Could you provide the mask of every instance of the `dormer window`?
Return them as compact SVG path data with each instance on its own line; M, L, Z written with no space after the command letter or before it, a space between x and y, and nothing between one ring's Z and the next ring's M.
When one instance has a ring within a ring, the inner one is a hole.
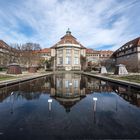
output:
M133 45L134 44L130 44L129 47L132 47Z

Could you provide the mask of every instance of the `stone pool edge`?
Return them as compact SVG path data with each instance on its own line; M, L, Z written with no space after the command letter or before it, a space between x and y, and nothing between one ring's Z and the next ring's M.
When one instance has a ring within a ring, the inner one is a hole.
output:
M54 74L67 73L72 73L83 74L85 75L94 77L100 79L115 83L116 83L127 86L138 88L140 89L140 85L139 83L131 82L123 80L117 79L112 78L101 75L97 75L97 74L90 73L79 71L75 71L71 72L65 71L66 72L60 71L61 72L56 71L58 72L53 72L42 74L37 75L33 76L18 78L19 79L14 79L3 81L0 83L0 88L16 84L24 82L35 79L46 76Z
M104 76L95 74L84 72L80 73L88 76L90 76L100 79L105 80L111 82L116 83L127 86L138 88L140 89L140 84L138 83L126 81L124 80L116 79Z
M51 73L48 73L36 75L32 76L34 75L28 77L24 77L20 78L22 77L15 79L7 80L0 82L0 88L2 88L8 86L14 85L20 83L21 83L32 80L46 76L53 74L53 72L49 72Z

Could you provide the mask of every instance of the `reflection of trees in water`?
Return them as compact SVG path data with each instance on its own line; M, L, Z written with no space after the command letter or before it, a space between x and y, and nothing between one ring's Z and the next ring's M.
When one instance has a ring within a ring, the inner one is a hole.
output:
M125 100L131 103L132 104L139 106L140 106L140 90L135 88L131 88L130 86L126 87L124 86L118 85L111 83L111 84L113 91L123 98Z
M46 94L50 92L50 79L51 81L50 77L43 77L45 78L41 78L29 81L24 83L20 83L12 86L5 87L0 89L0 102L1 102L9 96L10 96L13 91L15 93L13 94L17 94L20 95L16 97L18 97L21 96L26 99L28 100L35 99L39 98L41 94Z
M41 94L40 92L28 92L30 93L25 92L21 92L20 91L19 96L23 96L21 97L26 99L26 100L39 99L39 98Z
M124 99L129 102L138 106L140 106L140 91L136 89L134 89L130 87L121 86L116 84L101 80L93 78L88 76L80 75L73 74L71 78L72 79L79 79L79 83L80 82L76 88L73 87L73 92L76 94L64 94L63 96L67 95L67 97L73 98L83 95L90 94L94 92L102 93L107 92L107 93L114 92L116 93ZM67 78L68 77L63 74L61 75L53 75L37 79L29 81L24 83L20 83L15 85L3 88L0 89L0 102L1 102L11 95L11 92L15 92L15 94L18 94L17 98L21 97L24 98L28 100L37 99L39 98L41 94L46 94L51 93L50 89L53 88L56 93L58 87L55 85L57 84L56 79L57 78L60 80ZM62 93L62 89L60 86L59 91L59 93L63 94ZM75 85L71 85L71 87L74 86ZM63 81L62 84L64 84Z
M98 93L103 92L101 93L107 92L109 93L114 92L118 94L120 96L127 101L129 101L129 102L138 106L140 106L140 91L137 89L132 88L128 86L129 87L119 85L117 84L112 83L105 81L101 81L103 80L96 79L92 77L85 77L86 85L86 94L89 94L95 92L100 92Z
M17 91L18 91L19 88L18 83L17 85L6 87L0 89L0 102L1 102L9 96L10 96L12 92Z
M107 93L112 92L112 87L107 83L109 82L105 81L91 77L87 77L85 78L86 84L86 93L89 94L95 92L100 92L98 93L103 92L109 92Z

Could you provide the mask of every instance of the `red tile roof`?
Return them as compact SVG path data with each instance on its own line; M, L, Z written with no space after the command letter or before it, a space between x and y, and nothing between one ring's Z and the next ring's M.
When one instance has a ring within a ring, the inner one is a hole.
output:
M90 54L93 53L98 53L98 51L91 49L86 49L86 53Z
M100 54L111 54L109 55L113 54L113 51L107 50L105 50L101 51L103 50L99 51Z
M92 54L91 53L106 54L113 54L113 51L107 50L102 50L104 51L101 50L99 51L91 49L86 49L86 53Z
M6 49L10 50L11 48L9 45L2 40L0 40L0 48Z
M85 49L85 47L77 41L75 37L70 34L67 34L63 36L60 41L51 47L51 48L55 48L58 46L56 45L62 44L66 44L67 43L72 44L76 44L81 46L81 48Z
M49 48L45 48L40 51L42 53L50 53L51 51L51 49Z
M49 48L45 48L41 50L36 50L32 52L36 53L51 53L51 49Z

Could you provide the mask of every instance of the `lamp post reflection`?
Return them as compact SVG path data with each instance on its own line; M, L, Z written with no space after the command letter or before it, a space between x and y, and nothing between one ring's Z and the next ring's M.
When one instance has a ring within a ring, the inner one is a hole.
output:
M95 124L96 122L96 105L97 97L93 97L94 104L93 105L93 118Z
M12 100L11 98L12 102L11 107L11 109L10 113L13 114L14 110L14 95ZM11 96L10 96L12 99L12 96L14 93L15 92L11 92Z
M51 107L52 99L48 99L49 107L49 111L51 111Z
M97 98L95 97L93 97L94 105L94 113L96 110L96 104Z

